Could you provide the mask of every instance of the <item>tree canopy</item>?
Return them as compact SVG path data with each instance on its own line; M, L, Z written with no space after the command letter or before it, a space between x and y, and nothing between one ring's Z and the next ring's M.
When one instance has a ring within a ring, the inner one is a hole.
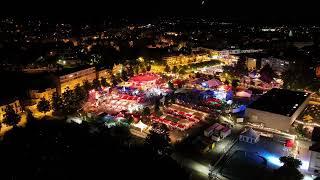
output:
M44 98L40 98L42 99L38 102L37 107L38 111L44 113L46 113L50 111L51 109L50 102Z
M51 104L53 111L57 113L57 112L61 112L62 110L63 103L62 101L62 97L56 92L54 92L52 96L52 102Z
M172 147L170 143L169 132L168 128L163 124L155 123L153 125L152 123L152 128L145 140L145 146L149 149L158 157L170 156L170 155L172 152Z
M118 179L132 179L149 180L151 176L154 180L173 179L188 179L186 172L170 157L166 157L159 159L154 159L148 149L138 144L130 146L125 143L121 143L123 139L127 139L125 135L121 133L122 138L117 137L122 130L118 129L112 130L101 128L100 131L90 132L90 128L92 124L80 124L67 123L64 121L42 119L44 120L40 121L28 122L25 128L17 128L9 132L5 135L0 143L0 153L4 155L0 162L6 165L1 168L1 175L2 179L12 179L12 176L15 180L36 179L82 179L85 177L90 177L90 179L109 179L115 177ZM110 132L115 130L115 133Z
M270 83L273 79L275 76L275 74L273 70L269 64L266 64L260 71L261 78L260 79L265 82Z
M15 126L13 127L17 126L17 125L20 121L21 120L21 116L15 112L15 111L11 105L8 105L7 107L6 105L5 112L3 120L3 123L10 126Z
M284 164L280 168L274 171L274 178L277 180L301 180L303 179L303 175L301 173L298 169L301 165L302 164L300 160L294 158L289 156L282 156L284 157L280 157L280 161Z
M145 116L150 115L150 108L149 107L145 107L143 110L142 114Z

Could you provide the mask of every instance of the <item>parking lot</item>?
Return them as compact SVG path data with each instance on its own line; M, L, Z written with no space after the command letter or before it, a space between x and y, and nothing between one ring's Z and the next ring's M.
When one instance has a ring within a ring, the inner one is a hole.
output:
M268 176L268 172L281 166L279 159L279 157L288 155L288 148L284 147L283 143L277 142L269 138L265 137L261 137L259 142L255 144L248 143L239 141L233 145L233 147L229 150L224 159L220 161L217 165L214 170L214 174L218 177L222 179L236 179L236 177L243 177L242 179L254 178L257 174L249 172L255 172L264 171L266 176ZM231 173L230 168L235 169L241 169L241 172L235 171ZM250 155L248 156L241 154L239 156L239 152L244 153ZM261 164L265 159L266 163L262 166ZM252 176L247 177L251 174Z

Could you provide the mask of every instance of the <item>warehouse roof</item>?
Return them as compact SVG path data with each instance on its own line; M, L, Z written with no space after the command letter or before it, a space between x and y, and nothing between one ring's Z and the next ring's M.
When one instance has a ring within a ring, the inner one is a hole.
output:
M294 91L282 89L276 89L274 88L269 91L261 96L261 97L249 105L248 108L260 110L287 116L292 116L293 114L299 107L310 95L309 93L303 92Z

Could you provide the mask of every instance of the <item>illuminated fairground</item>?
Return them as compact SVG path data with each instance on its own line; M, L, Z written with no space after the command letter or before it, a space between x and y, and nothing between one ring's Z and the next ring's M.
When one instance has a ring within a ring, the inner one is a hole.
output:
M153 87L161 87L163 83L161 78L160 75L152 73L142 73L140 74L132 77L126 82L125 82L118 84L118 86L136 88L140 90L144 90L149 89Z
M105 113L114 114L124 111L131 113L135 112L140 111L145 107L150 104L150 98L158 96L166 95L169 90L166 86L167 86L162 80L160 76L156 74L150 73L146 73L131 77L128 82L124 82L119 84L116 88L106 88L100 91L92 90L89 92L89 96L88 101L84 106L83 111L98 114L105 112Z
M145 101L143 97L136 96L132 95L122 94L114 90L109 89L106 91L99 91L91 90L89 93L89 98L88 102L84 105L83 110L86 112L94 113L96 114L100 114L104 112L112 114L115 114L124 111L132 112L137 111L143 109L144 105L143 105Z
M183 131L188 129L190 128L201 121L204 121L208 114L204 112L196 110L177 104L173 104L168 107L164 108L163 113L164 114L160 116L154 115L152 115L152 121L155 122L161 123L166 125L169 127Z

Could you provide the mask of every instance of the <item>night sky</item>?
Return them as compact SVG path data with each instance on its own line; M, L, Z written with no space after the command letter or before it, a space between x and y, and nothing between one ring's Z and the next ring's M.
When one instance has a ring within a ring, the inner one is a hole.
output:
M292 0L242 0L155 0L90 0L85 1L65 0L57 0L46 3L39 1L32 0L30 1L21 1L19 7L13 6L4 6L0 9L4 12L9 11L9 14L34 15L50 15L53 19L79 21L96 21L108 15L117 16L131 16L141 18L150 18L161 15L180 16L205 16L223 18L230 18L237 21L245 22L288 23L320 23L319 19L318 6L314 1L308 0L296 2Z

